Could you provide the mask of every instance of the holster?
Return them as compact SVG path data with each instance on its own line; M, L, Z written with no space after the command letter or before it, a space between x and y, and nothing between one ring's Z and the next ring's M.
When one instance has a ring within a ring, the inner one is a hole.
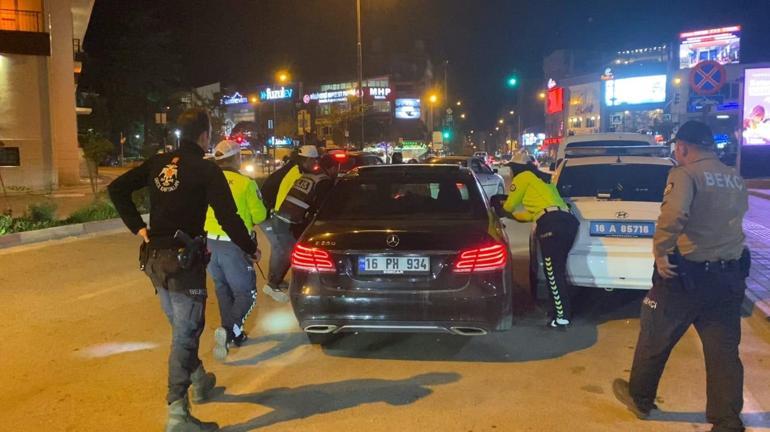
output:
M193 238L178 229L175 234L174 238L182 242L185 246L178 249L177 255L177 259L181 268L187 270L199 265L206 266L210 260L211 255L207 247L207 237L204 235Z
M669 255L669 262L677 266L676 270L678 279L685 291L692 292L697 289L694 276L698 269L697 265L688 261L677 251Z
M147 242L142 241L139 251L139 267L140 271L144 271L146 267L150 254L148 244Z
M741 256L739 260L739 266L741 273L744 278L748 278L750 274L751 262L751 253L749 247L744 247Z

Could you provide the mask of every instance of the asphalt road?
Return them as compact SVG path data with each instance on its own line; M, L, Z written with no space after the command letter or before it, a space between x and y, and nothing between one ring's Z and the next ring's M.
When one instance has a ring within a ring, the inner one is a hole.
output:
M216 401L192 409L200 418L218 421L225 431L433 431L452 432L519 431L708 431L704 418L705 376L700 343L694 331L690 331L675 350L661 384L659 405L664 411L649 422L639 422L613 399L611 388L613 378L627 377L638 330L638 312L642 293L584 290L575 293L579 318L568 332L546 331L544 311L535 309L518 317L512 331L476 338L423 335L349 335L327 348L310 345L299 330L290 309L260 294L257 307L247 326L252 339L221 365L212 359L213 331L218 321L214 295L209 299L201 356L208 368L216 373L220 387ZM127 234L114 234L0 251L0 319L4 333L0 349L0 431L162 431L165 415L166 359L171 333L148 281L137 269L137 239ZM752 430L770 430L770 328L761 320L744 318L742 353L746 369L745 420ZM517 250L525 251L528 226L516 226L520 243ZM516 259L517 269L526 269L526 252Z

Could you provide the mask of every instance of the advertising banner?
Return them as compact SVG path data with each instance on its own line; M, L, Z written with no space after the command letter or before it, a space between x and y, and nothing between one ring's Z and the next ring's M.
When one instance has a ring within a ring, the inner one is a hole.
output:
M653 76L645 76L617 79L605 81L605 101L606 105L611 107L625 105L633 105L653 103L662 103L666 101L666 85L667 79L666 75L655 75Z
M412 98L400 98L395 100L395 118L400 119L419 119L421 115L421 103L420 99Z
M740 45L740 26L734 26L689 32L680 34L680 69L691 68L703 61L711 60L723 64L735 64L739 63Z
M749 146L766 145L770 145L770 117L767 111L770 110L770 68L762 68L758 69L745 69L745 81L743 111L743 145Z

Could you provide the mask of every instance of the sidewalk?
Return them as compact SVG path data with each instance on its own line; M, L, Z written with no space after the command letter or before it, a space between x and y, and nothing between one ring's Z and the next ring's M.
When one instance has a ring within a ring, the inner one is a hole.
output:
M0 213L10 208L14 216L22 216L26 211L30 204L52 201L57 205L57 217L63 219L68 217L74 212L92 202L94 198L90 183L88 178L81 178L80 185L64 186L51 192L42 191L22 193L8 193L7 199L0 194ZM101 167L99 181L97 186L99 191L104 191L110 182L129 168L123 168Z
M751 250L752 256L752 263L751 274L747 281L748 287L747 296L766 319L770 321L770 192L766 191L751 191L761 193L751 193L749 204L749 210L744 221L744 229L747 244Z

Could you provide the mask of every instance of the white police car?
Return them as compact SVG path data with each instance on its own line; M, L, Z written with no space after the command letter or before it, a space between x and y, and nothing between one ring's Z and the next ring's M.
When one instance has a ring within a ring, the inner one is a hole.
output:
M647 156L625 155L623 149L610 149L602 156L568 156L559 166L552 180L580 223L576 240L568 258L567 273L571 283L576 286L610 289L650 289L653 266L652 239L666 184L668 172L676 164L669 158L659 157L661 146L650 146ZM534 291L544 280L536 242L530 240L530 280ZM632 154L641 154L640 148L635 145ZM587 154L597 154L594 148Z

